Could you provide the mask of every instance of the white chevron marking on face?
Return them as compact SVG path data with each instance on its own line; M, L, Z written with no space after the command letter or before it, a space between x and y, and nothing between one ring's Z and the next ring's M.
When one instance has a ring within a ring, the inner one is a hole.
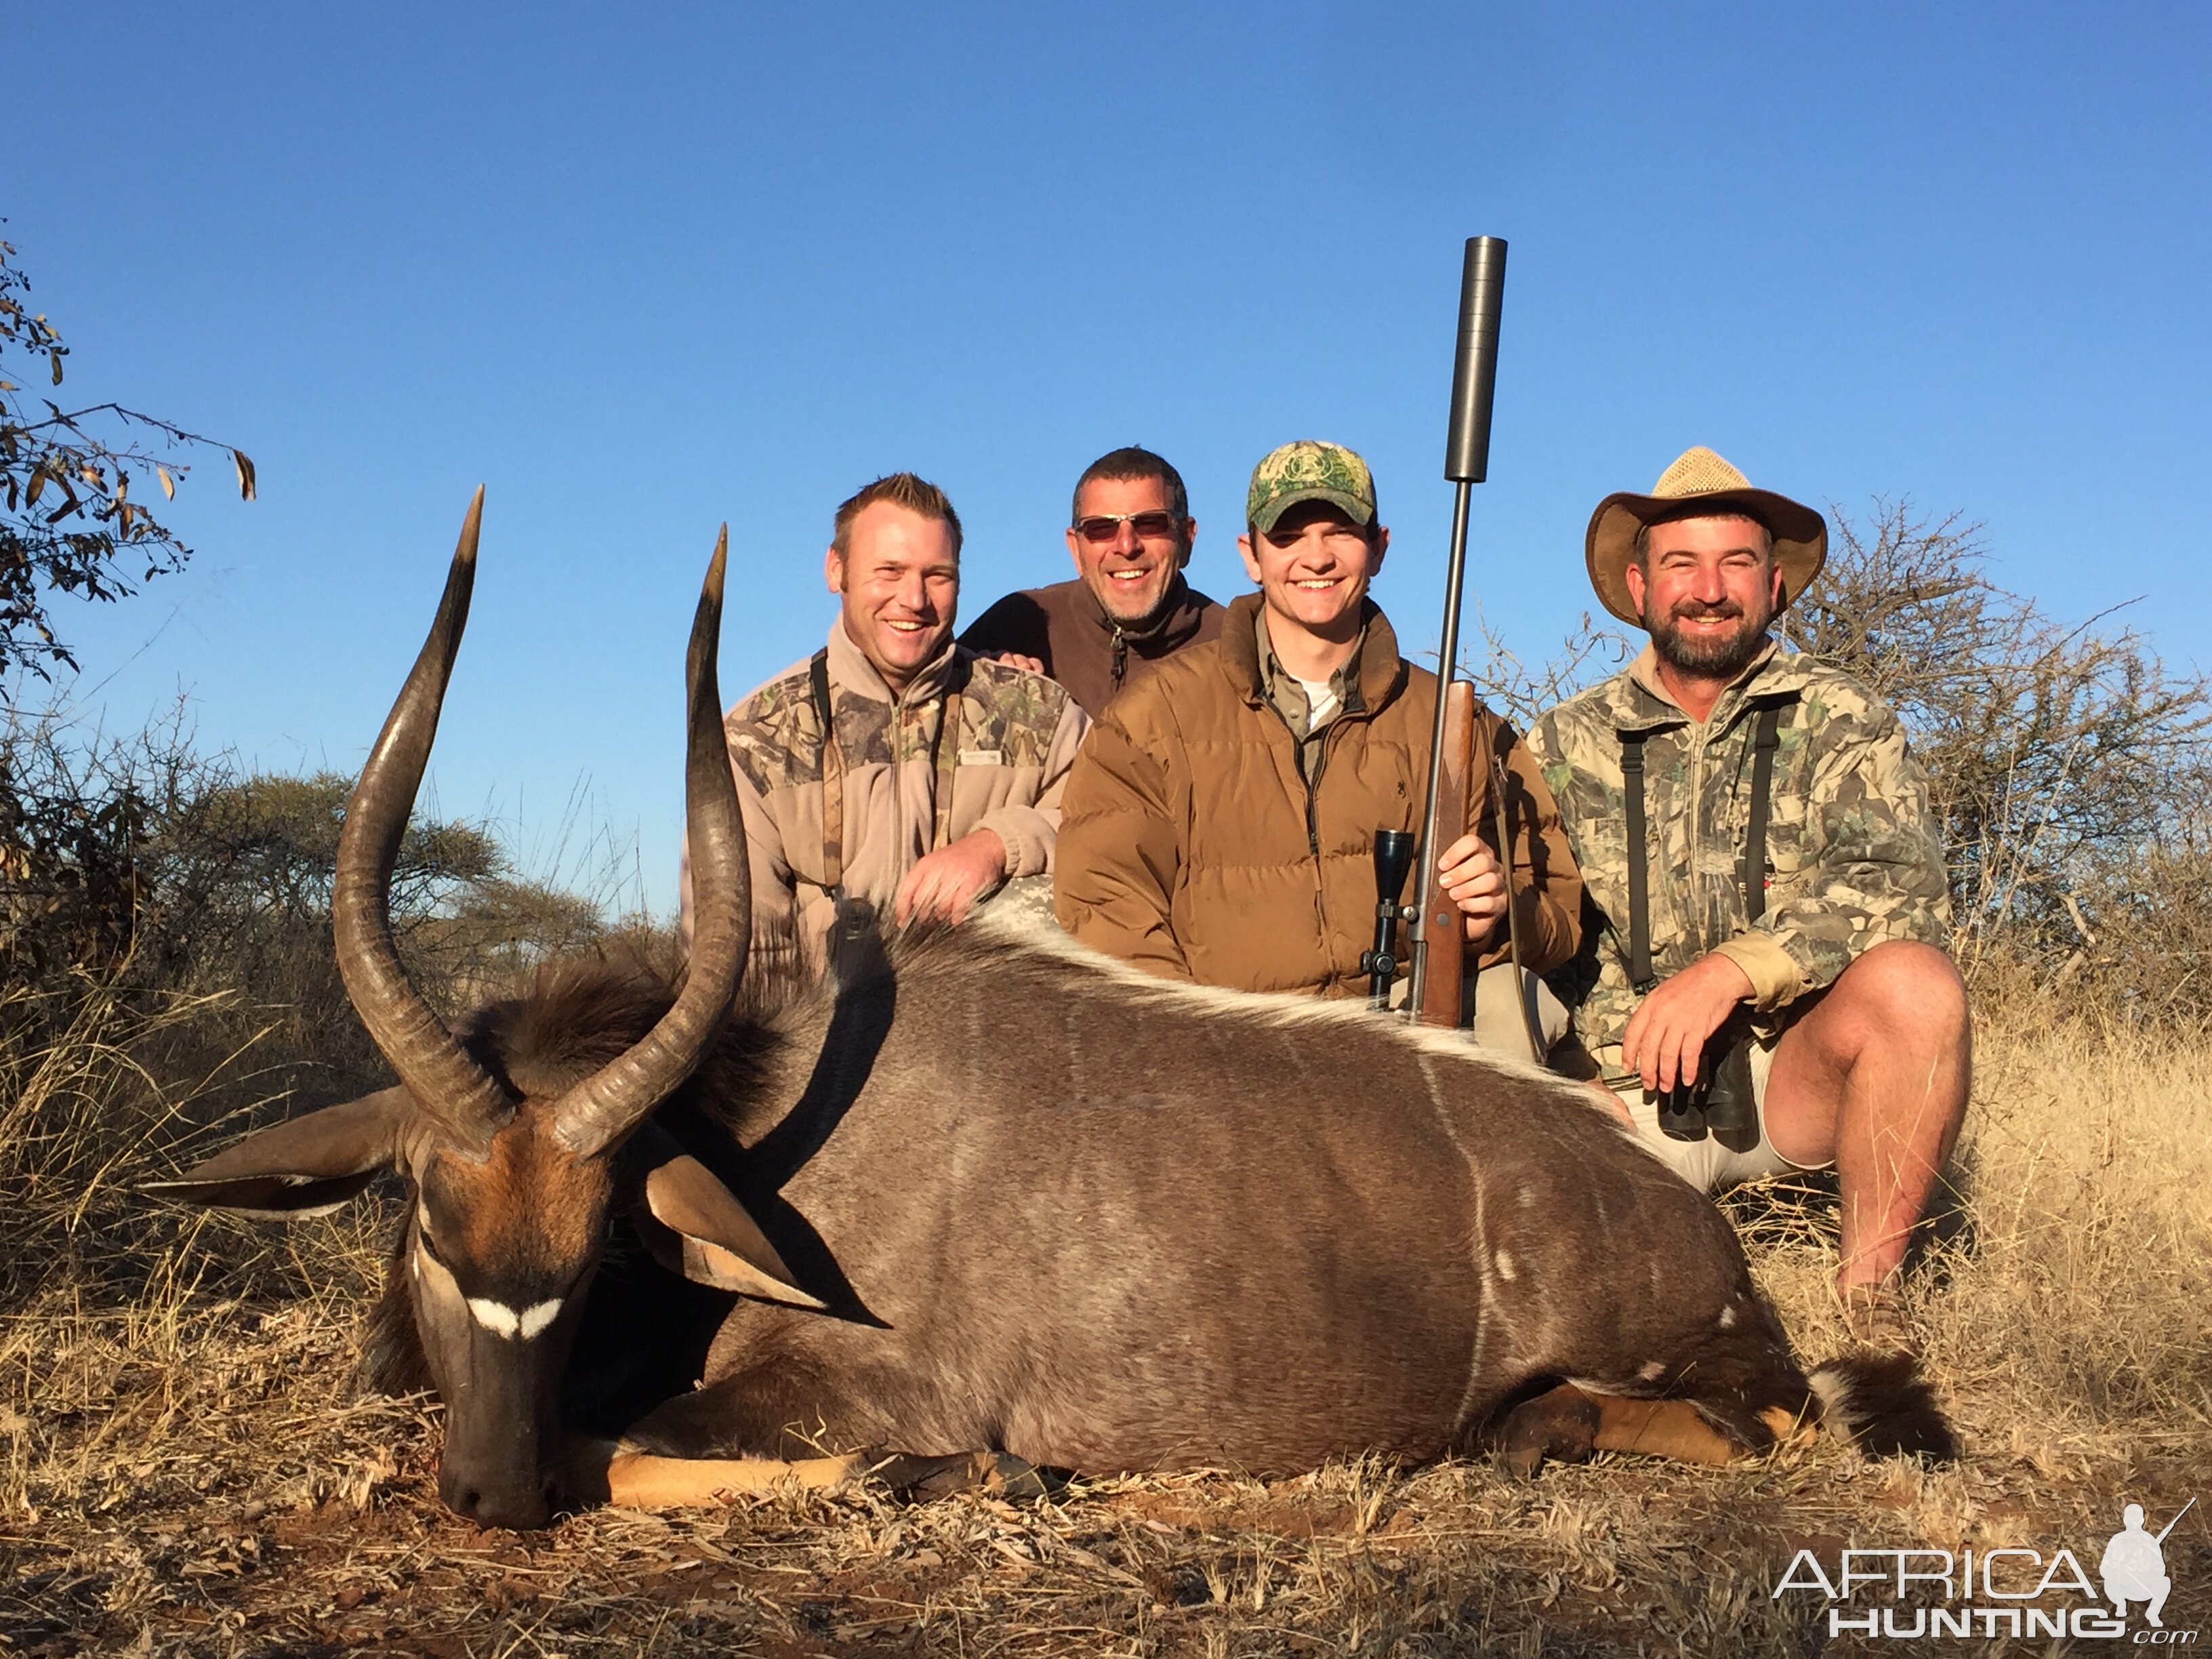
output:
M548 1299L519 1312L505 1304L488 1298L472 1297L466 1301L470 1312L481 1325L507 1340L531 1340L543 1333L553 1322L563 1306L561 1298Z

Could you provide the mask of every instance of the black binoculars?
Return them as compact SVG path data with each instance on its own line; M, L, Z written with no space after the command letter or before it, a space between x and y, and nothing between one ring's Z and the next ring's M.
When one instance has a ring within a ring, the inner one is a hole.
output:
M1711 1136L1730 1152L1747 1152L1758 1146L1761 1135L1750 1066L1752 1032L1741 1018L1730 1018L1709 1039L1699 1057L1696 1081L1656 1093L1659 1127L1670 1139L1692 1143Z

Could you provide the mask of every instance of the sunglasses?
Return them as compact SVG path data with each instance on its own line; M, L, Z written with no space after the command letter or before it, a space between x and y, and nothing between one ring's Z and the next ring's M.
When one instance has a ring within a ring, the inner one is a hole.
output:
M1121 525L1127 523L1140 540L1173 539L1179 538L1184 520L1177 515L1165 511L1154 510L1132 514L1090 515L1077 520L1072 528L1087 543L1102 545L1118 540Z

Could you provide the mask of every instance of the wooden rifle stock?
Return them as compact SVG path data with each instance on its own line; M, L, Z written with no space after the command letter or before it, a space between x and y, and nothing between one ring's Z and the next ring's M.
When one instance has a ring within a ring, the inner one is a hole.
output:
M1432 876L1429 890L1417 896L1421 909L1420 934L1425 955L1421 1000L1415 1016L1420 1024L1457 1028L1462 1022L1466 936L1462 915L1445 891L1440 878ZM1438 787L1435 836L1439 854L1470 830L1470 811L1481 798L1481 782L1472 772L1475 696L1470 682L1455 678L1446 683L1442 769Z

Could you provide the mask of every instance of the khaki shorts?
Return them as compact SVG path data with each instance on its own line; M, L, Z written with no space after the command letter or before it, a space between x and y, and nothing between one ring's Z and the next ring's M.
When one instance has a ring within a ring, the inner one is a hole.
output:
M1833 1159L1813 1164L1796 1164L1772 1146L1765 1126L1765 1093L1779 1033L1755 1035L1749 1056L1754 1099L1759 1117L1760 1133L1758 1145L1745 1152L1731 1152L1711 1135L1692 1142L1668 1138L1659 1127L1657 1097L1645 1091L1639 1077L1623 1073L1618 1046L1598 1049L1594 1056L1603 1072L1603 1085L1617 1095L1630 1111L1638 1138L1682 1177L1705 1193L1766 1177L1830 1167Z

